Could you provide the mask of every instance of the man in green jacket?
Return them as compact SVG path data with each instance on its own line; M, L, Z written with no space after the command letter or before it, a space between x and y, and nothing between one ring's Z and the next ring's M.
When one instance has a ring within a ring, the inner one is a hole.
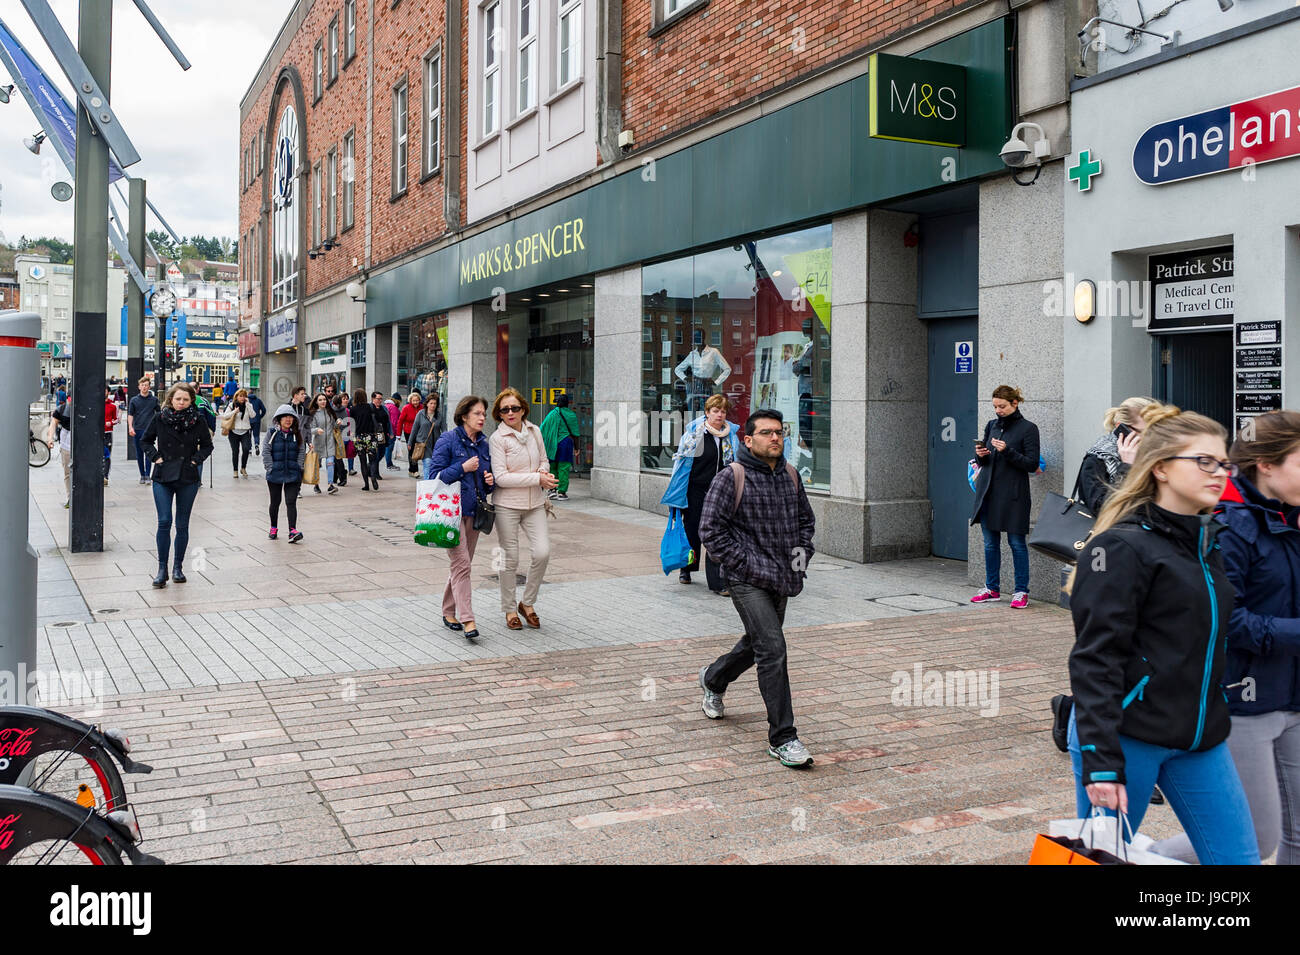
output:
M557 488L548 495L557 501L568 501L567 491L569 483L569 476L575 456L575 442L579 427L577 414L568 407L569 397L566 393L556 397L556 406L545 418L540 427L552 471L558 478Z

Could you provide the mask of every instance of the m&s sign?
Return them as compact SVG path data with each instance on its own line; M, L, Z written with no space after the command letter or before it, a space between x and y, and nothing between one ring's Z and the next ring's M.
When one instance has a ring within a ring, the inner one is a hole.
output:
M868 67L870 137L947 146L964 146L966 139L966 76L964 67L955 65L886 54L871 54Z

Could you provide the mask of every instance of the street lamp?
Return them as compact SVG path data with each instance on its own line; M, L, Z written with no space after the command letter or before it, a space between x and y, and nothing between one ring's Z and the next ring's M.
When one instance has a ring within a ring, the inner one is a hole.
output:
M12 94L16 88L14 85L10 84L0 88L0 104L7 104L10 100Z
M45 139L45 133L39 131L31 137L24 138L23 145L34 154L39 155L41 145Z

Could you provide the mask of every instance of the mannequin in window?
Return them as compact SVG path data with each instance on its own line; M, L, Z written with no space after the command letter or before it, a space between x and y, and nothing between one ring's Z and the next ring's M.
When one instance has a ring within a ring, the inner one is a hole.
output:
M704 402L731 375L731 368L717 348L703 345L703 330L694 330L693 335L693 349L675 369L676 376L685 383L687 393L686 400L688 421L703 413Z

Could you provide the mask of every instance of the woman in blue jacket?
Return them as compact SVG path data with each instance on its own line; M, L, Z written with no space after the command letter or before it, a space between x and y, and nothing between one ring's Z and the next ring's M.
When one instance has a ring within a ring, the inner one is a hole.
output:
M730 405L727 396L715 394L705 402L705 414L693 420L687 425L674 458L674 468L661 504L681 511L685 531L696 560L680 570L679 579L682 584L691 584L691 571L698 570L701 545L699 526L705 496L716 474L736 460L739 446L737 425L727 420ZM728 596L727 584L720 565L711 559L706 559L706 580L711 591Z
M1223 684L1232 719L1228 747L1246 793L1262 860L1277 850L1277 865L1300 865L1300 523L1300 412L1280 411L1254 418L1254 440L1236 440L1229 457L1241 470L1225 489L1217 519L1225 528L1218 534L1227 575L1238 595L1228 626ZM1158 843L1154 851L1190 862L1198 861L1186 834Z
M277 409L263 442L262 455L270 497L269 514L270 519L269 540L278 539L278 522L281 498L286 505L289 524L288 542L295 543L301 541L304 535L296 528L297 503L304 471L307 443L300 430L299 418L291 405L284 404Z
M455 427L441 435L434 446L429 467L432 475L446 484L459 484L462 521L460 543L449 551L450 568L443 596L442 611L444 625L454 631L463 631L466 638L472 641L478 637L472 608L470 570L479 532L473 527L478 501L493 493L493 479L488 440L483 431L486 420L487 401L476 395L467 395L458 403L453 418Z

